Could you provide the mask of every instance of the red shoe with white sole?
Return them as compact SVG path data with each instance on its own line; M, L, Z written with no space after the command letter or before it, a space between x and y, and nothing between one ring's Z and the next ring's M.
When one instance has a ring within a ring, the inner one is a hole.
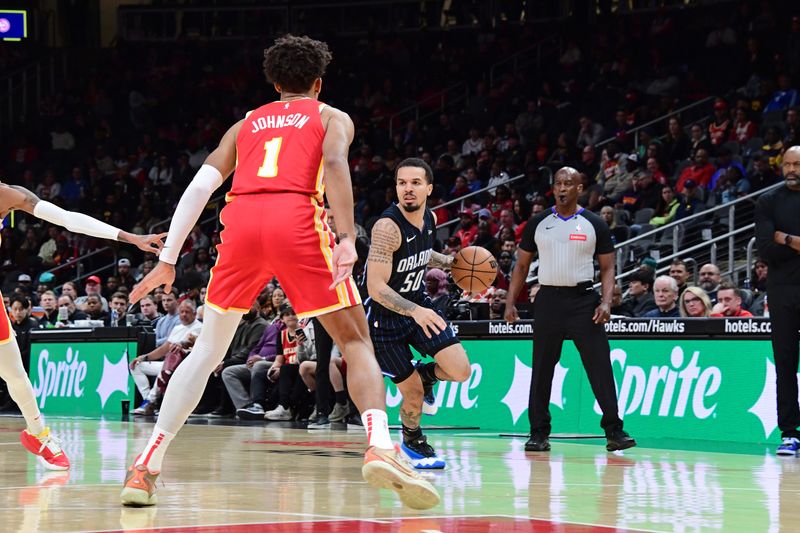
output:
M60 446L60 441L51 435L49 427L46 427L43 432L38 435L31 434L27 429L22 431L20 435L20 440L22 444L28 451L37 456L40 463L48 470L61 471L70 469L70 463L66 455Z

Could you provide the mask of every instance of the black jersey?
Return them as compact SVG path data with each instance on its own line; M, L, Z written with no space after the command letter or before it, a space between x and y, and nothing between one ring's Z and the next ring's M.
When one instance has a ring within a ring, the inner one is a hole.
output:
M380 218L389 218L400 228L401 238L401 245L394 253L392 259L392 273L387 285L404 298L416 304L421 304L425 299L424 287L424 279L427 266L431 256L433 243L433 233L435 229L434 219L431 211L425 208L422 231L410 223L401 212L397 204L393 204L382 213ZM389 311L370 299L367 304L381 311ZM368 267L363 283L366 285L369 274Z

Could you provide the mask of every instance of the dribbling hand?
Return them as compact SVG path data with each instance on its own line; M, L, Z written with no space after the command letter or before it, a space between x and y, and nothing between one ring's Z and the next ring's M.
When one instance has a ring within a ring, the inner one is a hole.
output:
M358 258L354 243L351 238L345 238L335 245L333 251L333 283L329 286L329 290L335 290L336 286L348 279L352 274L353 267Z
M156 288L163 285L166 293L172 293L172 285L175 279L175 267L167 263L159 262L152 271L148 274L137 284L134 287L130 294L130 304L136 304L140 299L148 294Z

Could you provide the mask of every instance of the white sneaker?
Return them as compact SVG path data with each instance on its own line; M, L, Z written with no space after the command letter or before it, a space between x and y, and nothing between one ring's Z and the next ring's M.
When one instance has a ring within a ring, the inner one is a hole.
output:
M292 413L290 409L285 408L279 404L276 408L272 410L265 413L264 417L266 420L277 421L288 421L292 419Z

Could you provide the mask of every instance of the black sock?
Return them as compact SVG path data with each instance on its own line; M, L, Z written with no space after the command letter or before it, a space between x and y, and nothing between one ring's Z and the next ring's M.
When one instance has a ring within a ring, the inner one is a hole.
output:
M348 398L346 390L341 390L343 391L335 391L335 399L336 403L342 405L346 405L347 403Z
M405 442L412 442L422 437L422 432L421 427L418 426L417 428L411 429L403 425L402 428L403 437Z
M431 383L435 382L439 380L435 373L436 362L430 362L425 364L417 366L417 371L424 382Z

